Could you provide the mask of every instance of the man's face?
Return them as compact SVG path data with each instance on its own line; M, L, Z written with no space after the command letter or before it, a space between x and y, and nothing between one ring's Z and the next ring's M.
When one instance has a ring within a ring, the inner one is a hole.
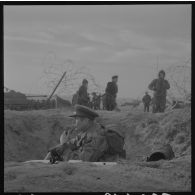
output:
M84 85L87 89L88 87L88 83L84 83Z
M84 130L86 127L87 129L87 127L89 123L89 119L84 117L76 117L75 120L75 124L78 131L80 130Z
M114 78L113 81L113 82L117 83L118 82L118 78Z
M162 73L160 73L159 76L160 79L164 79L165 75Z

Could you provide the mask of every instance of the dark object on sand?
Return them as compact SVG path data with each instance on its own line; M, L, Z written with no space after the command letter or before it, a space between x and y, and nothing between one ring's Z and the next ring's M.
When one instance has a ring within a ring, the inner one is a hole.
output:
M54 148L50 150L51 157L50 158L50 162L51 164L55 164L57 160L58 161L63 161L63 159L58 153L55 148Z
M160 146L153 149L151 155L148 157L147 158L148 163L150 161L157 161L162 159L166 160L170 160L174 158L175 157L174 153L170 144L165 145L161 146Z

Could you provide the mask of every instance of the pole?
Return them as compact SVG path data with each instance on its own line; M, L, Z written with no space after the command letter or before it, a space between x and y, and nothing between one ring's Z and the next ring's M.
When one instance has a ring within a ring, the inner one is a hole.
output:
M48 101L49 101L55 92L57 88L66 74L66 72L64 72L64 73L56 86L51 94L47 100Z

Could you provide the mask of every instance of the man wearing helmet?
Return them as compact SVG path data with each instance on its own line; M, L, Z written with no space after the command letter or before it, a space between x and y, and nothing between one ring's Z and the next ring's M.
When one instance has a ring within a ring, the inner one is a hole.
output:
M147 93L149 92L145 92L145 94L143 98L142 99L144 106L144 112L149 112L150 102L151 104L151 98L149 94Z
M170 89L170 85L168 81L166 80L165 79L165 71L163 70L161 70L158 75L158 78L153 80L149 85L148 88L153 91L154 91L153 104L153 112L155 113L160 112L164 112L166 104L166 100L167 90Z
M83 79L82 84L79 89L78 92L77 100L77 104L86 106L90 107L89 106L90 99L87 91L88 87L88 81L85 79Z
M111 111L115 109L117 104L116 103L116 98L118 91L118 86L117 84L118 80L118 76L116 75L112 77L112 81L107 83L107 84L105 92L106 96L105 97L106 110Z

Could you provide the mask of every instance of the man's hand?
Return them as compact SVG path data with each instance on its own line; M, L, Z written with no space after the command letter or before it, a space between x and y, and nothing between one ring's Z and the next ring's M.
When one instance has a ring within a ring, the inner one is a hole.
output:
M70 128L66 130L63 130L65 131L61 134L60 139L60 144L63 145L63 144L68 142L70 140L70 136L73 130L74 129Z
M63 161L63 157L62 156L64 148L60 145L60 146L53 148L50 150L50 163L53 164L57 161Z

